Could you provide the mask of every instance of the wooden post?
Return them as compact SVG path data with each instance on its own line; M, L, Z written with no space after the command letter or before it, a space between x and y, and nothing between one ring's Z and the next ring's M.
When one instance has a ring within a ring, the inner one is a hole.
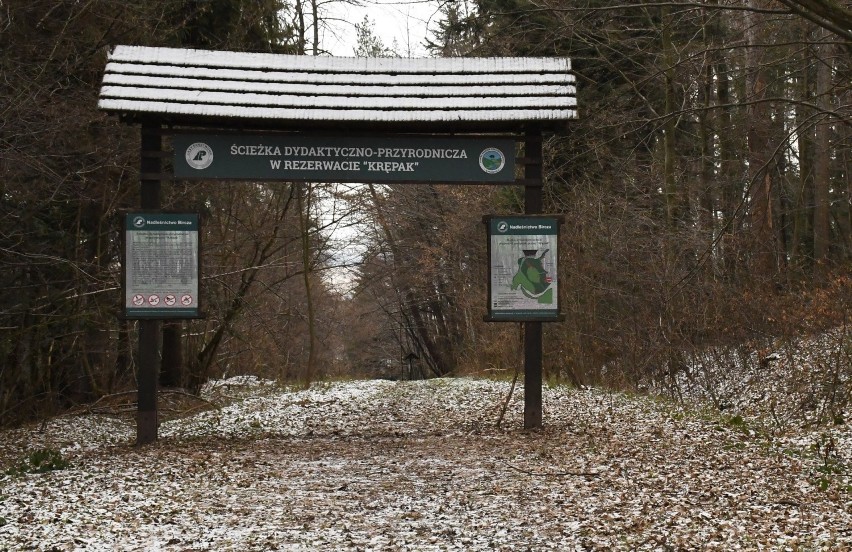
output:
M158 428L157 393L161 360L160 353L161 321L143 319L138 322L139 333L138 342L138 353L139 365L137 369L137 445L143 445L156 441ZM161 208L159 175L162 171L161 153L162 149L162 140L158 126L143 124L141 131L140 174L141 209L157 209Z
M159 378L159 387L182 387L186 385L183 365L182 336L182 320L169 320L162 323L162 345L161 364Z
M542 361L543 355L542 322L523 322L524 326L524 429L528 430L542 428ZM525 214L540 214L542 210L543 199L542 188L543 184L542 173L542 137L540 131L527 131L525 143L525 155L527 159L524 167L526 184L525 189Z

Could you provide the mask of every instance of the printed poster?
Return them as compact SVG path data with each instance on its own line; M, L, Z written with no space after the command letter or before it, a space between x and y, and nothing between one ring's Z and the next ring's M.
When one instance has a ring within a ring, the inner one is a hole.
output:
M135 319L198 318L199 312L199 214L185 214L140 212L127 214L125 218L125 263L124 310L126 318Z
M507 217L492 216L486 217L489 237L489 319L511 321L556 320L560 317L558 301L558 242L560 219L552 216L513 216Z

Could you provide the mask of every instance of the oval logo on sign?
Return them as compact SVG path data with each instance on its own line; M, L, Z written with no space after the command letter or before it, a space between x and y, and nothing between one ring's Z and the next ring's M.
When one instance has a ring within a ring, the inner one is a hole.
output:
M489 174L495 174L500 172L505 166L505 157L501 150L494 148L487 148L479 155L479 165L483 171Z
M186 150L185 157L188 165L193 168L200 170L209 167L213 161L213 149L205 143L201 142L197 142L190 145Z

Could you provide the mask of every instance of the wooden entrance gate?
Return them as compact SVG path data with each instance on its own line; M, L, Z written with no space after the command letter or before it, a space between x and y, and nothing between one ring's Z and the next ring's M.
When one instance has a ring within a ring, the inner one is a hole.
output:
M542 209L542 135L567 131L567 122L576 117L575 81L568 58L444 58L428 59L319 57L128 46L116 46L108 57L98 107L119 116L122 122L141 126L140 178L142 210L159 210L162 182L197 179L278 180L293 182L370 182L514 185L525 187L525 214L539 214ZM163 316L139 318L139 343L137 444L157 440L157 391ZM524 425L528 430L542 426L542 321L524 321L525 394ZM489 143L512 144L501 164L482 156L501 154L505 146L491 147ZM347 135L371 144L356 152ZM171 151L163 144L166 137L170 138ZM441 163L430 163L437 155Z

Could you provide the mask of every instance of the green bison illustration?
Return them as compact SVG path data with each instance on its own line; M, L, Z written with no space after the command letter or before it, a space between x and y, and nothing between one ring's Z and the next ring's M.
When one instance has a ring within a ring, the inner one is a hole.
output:
M551 287L552 279L544 268L542 259L549 250L545 250L536 258L536 250L524 250L524 256L518 259L519 268L512 281L511 289L516 290L520 287L522 293L527 297L531 299L535 299L541 304L553 304L553 290Z

